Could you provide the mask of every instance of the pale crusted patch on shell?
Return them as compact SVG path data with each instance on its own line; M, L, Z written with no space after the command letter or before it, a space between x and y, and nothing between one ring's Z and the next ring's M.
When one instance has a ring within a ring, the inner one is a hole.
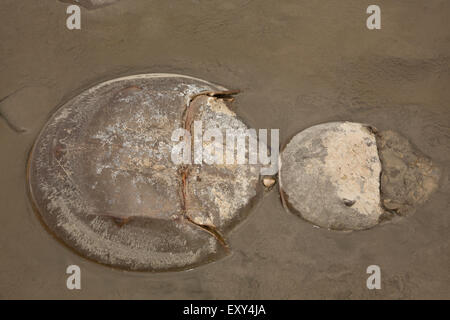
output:
M195 120L200 120L203 125L203 133L210 129L219 129L223 137L222 143L223 157L222 164L196 166L190 173L190 177L198 177L200 181L189 182L188 203L188 214L195 223L212 226L221 231L226 230L230 225L243 218L239 215L255 196L259 178L260 165L247 163L241 164L234 163L230 164L225 162L226 146L226 130L248 130L247 126L237 118L235 113L230 110L222 98L202 96L196 100L198 111L195 115ZM204 149L212 142L203 140L202 144ZM203 154L203 159L211 160L209 155Z
M338 198L354 201L352 208L356 209L360 214L371 215L375 213L380 215L384 212L380 204L380 184L379 179L381 171L381 165L378 154L375 135L371 133L360 124L346 122L339 125L339 130L326 133L323 139L327 154L325 158L324 173L328 175L330 181L335 187Z
M209 97L207 101L208 106L210 107L212 111L219 113L222 113L228 115L232 117L235 117L236 115L234 112L229 109L223 101L223 100L215 98L216 97Z

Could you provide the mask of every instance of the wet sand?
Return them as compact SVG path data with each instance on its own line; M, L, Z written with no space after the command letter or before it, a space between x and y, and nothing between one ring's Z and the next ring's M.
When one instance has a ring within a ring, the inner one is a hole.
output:
M82 31L69 31L65 25L67 4L54 0L3 0L0 6L0 62L0 99L11 95L0 103L0 112L10 123L0 118L1 173L0 246L0 298L46 298L69 299L88 298L229 299L301 299L308 298L367 299L450 298L450 197L449 171L450 167L450 31L448 23L450 5L448 1L377 1L382 13L382 30L370 31L365 27L367 1L172 1L129 0L95 10L82 10ZM283 209L276 188L266 195L245 221L228 236L233 253L224 259L189 271L168 273L135 273L111 269L86 260L55 240L43 227L32 210L27 194L25 171L28 153L39 131L54 109L85 88L104 80L143 72L166 72L190 75L241 91L235 102L236 112L253 128L280 128L280 144L299 131L320 122L346 120L369 123L382 130L393 129L405 136L443 170L438 191L411 216L365 231L342 233L316 228ZM80 265L82 273L82 291L69 291L66 287L66 267L72 264ZM382 290L366 289L366 268L373 264L380 265L382 273Z

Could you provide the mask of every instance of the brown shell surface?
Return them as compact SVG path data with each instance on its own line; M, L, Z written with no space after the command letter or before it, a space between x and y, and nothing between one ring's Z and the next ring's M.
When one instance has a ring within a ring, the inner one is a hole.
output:
M28 179L32 202L48 229L66 244L82 255L100 263L131 270L158 271L186 269L218 259L229 251L224 236L235 224L243 219L258 193L259 169L257 165L176 165L171 159L171 152L174 142L170 139L174 130L185 127L187 115L222 129L247 127L227 106L225 100L206 93L225 92L225 88L191 77L167 74L145 74L116 79L96 85L70 100L56 111L38 136L29 158Z

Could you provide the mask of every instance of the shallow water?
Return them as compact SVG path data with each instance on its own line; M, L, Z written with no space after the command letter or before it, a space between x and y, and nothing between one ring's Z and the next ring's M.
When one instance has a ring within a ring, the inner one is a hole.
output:
M0 247L0 298L205 298L450 298L449 213L450 123L449 91L450 33L448 22L450 5L448 1L377 1L382 10L382 30L370 31L365 27L366 9L370 2L355 0L305 1L161 1L129 0L95 10L82 10L82 31L69 31L65 26L67 4L54 0L3 0L1 4L0 99L14 93L0 103L0 112L10 123L0 119L1 172ZM382 130L393 129L404 135L443 169L439 190L411 216L367 231L342 233L319 229L283 210L276 187L266 195L245 221L228 237L233 253L222 260L185 272L154 274L125 272L95 264L73 253L47 233L33 212L26 191L25 170L28 153L40 129L55 108L93 83L119 76L145 72L166 72L190 75L242 91L235 103L236 112L254 128L280 128L280 143L285 143L293 134L314 124L336 120L346 120L370 123ZM82 291L69 291L66 287L66 267L71 264L80 265L82 272ZM382 273L382 290L369 291L366 287L366 267L373 264L380 265Z

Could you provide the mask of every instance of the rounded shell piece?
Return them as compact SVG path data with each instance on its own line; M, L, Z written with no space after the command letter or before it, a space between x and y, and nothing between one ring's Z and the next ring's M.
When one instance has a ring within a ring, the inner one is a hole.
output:
M358 230L370 228L379 223L380 217L384 212L380 200L380 181L381 165L378 153L375 135L369 126L363 124L347 122L333 122L313 126L295 135L286 146L280 156L280 169L279 186L285 204L289 209L317 226L337 230Z

